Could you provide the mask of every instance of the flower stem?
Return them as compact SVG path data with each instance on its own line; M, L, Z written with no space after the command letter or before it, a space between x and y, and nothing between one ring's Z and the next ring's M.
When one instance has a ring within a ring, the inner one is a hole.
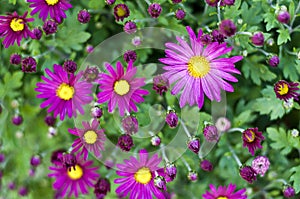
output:
M228 144L228 147L232 155L240 168L242 165L241 161L240 161L235 152L231 146L231 145Z
M297 13L300 9L300 0L299 2L296 9L295 10L294 15L291 21L290 25L291 29L293 25L296 17L297 15Z
M178 120L179 120L188 138L191 138L192 137L187 128L183 121L179 118Z
M167 162L170 162L166 155L165 151L165 147L164 144L161 144L160 147L162 154L163 159Z
M221 1L219 1L217 7L217 15L219 23L221 22L221 16L220 7Z
M242 133L244 132L244 129L240 128L232 128L228 130L227 133L230 133L238 131Z

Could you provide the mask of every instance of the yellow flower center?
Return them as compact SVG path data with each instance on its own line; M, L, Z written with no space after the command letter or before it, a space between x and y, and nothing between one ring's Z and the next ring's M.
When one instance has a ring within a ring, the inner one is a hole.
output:
M94 144L96 142L97 138L97 134L94 132L96 131L90 130L86 132L85 131L84 138L85 142L88 144Z
M128 93L130 89L130 87L129 83L125 80L118 80L120 81L116 81L114 84L114 90L116 94L117 92L117 94L122 96Z
M56 92L57 96L61 99L65 100L69 100L73 97L74 93L74 88L65 83L63 83L57 88Z
M288 93L289 92L289 88L287 84L285 83L281 83L283 84L280 84L278 88L278 92L280 95L284 95Z
M192 56L188 62L188 71L190 75L196 78L201 78L208 74L208 73L210 70L210 66L209 62L205 57L201 56Z
M69 177L73 180L77 180L81 178L83 175L83 171L82 169L79 165L75 165L75 170L73 166L69 168L67 173Z
M143 167L139 169L134 175L135 180L140 183L143 184L148 184L150 181L152 177L152 175L149 168L145 167Z
M58 3L60 1L58 0L45 0L45 2L49 5L54 5Z
M15 32L22 31L24 28L24 21L21 19L20 19L15 18L11 20L10 24L10 28Z
M248 131L250 132L250 136L249 133L246 133L245 136L247 139L247 141L251 143L252 142L255 140L255 134L252 130Z
M126 10L121 7L118 7L116 12L119 17L122 17L126 15Z
M226 197L220 196L222 197L218 197L217 199L229 199Z

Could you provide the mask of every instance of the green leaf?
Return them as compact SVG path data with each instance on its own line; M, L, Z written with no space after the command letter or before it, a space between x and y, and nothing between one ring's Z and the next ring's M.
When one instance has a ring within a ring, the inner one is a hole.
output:
M278 22L273 12L268 12L263 15L264 17L264 22L267 23L266 26L266 30L269 31L273 28L277 27L278 23Z
M0 95L3 99L7 94L10 98L14 98L21 94L15 90L19 88L22 86L22 79L24 74L22 71L18 71L16 72L15 72L11 75L10 73L6 73L3 80L3 84L0 84Z
M294 173L293 174L290 178L290 182L291 181L295 182L293 183L293 187L295 188L296 193L299 193L300 191L300 166L296 166L298 167L294 167L290 170Z
M14 5L16 4L17 0L9 0L9 4L10 3Z
M289 138L288 139L288 135L283 128L279 128L279 130L275 129L277 128L270 127L268 128L267 129L268 137L273 141L270 145L273 149L280 150L281 150L280 152L284 155L288 154L292 149L292 144Z
M252 110L247 110L241 113L236 117L234 119L234 126L242 126L242 125L250 122L254 120L255 119L255 115L254 117Z
M280 68L283 70L283 74L285 79L290 79L292 81L297 81L299 80L300 70L300 61L298 60L294 61L294 56L290 56L286 54L281 58L280 62L279 67Z
M291 40L289 32L287 29L280 29L282 30L277 30L277 31L279 34L277 42L278 46L279 45L286 43L286 42Z
M292 0L290 3L289 7L288 11L289 9L290 17L293 18L294 17L295 7L294 1Z

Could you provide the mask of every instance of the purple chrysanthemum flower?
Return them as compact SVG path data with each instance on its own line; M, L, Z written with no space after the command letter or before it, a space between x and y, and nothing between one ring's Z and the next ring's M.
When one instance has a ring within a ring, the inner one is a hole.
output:
M208 5L214 7L216 7L218 4L220 0L205 0Z
M269 65L272 67L277 67L280 62L280 60L278 56L274 55L275 56L270 57L268 60Z
M116 193L121 197L125 197L130 194L129 199L146 198L153 198L154 196L157 198L164 198L163 193L154 185L155 171L157 171L161 168L158 167L161 161L161 157L160 159L157 154L156 154L150 158L148 156L148 152L145 150L140 150L139 155L139 160L132 156L131 156L129 160L124 160L124 164L118 164L116 165L118 169L116 172L121 177L113 181L117 184L122 184L116 189Z
M172 181L176 178L177 172L177 168L175 164L170 162L167 162L165 166L165 173L170 179L168 180Z
M299 83L293 82L288 82L284 80L279 80L276 84L275 82L274 89L275 93L278 99L283 100L287 102L289 99L294 98L296 100L298 100L298 97L300 94L295 91L298 91L299 89L298 87Z
M94 187L94 184L100 175L95 172L99 169L96 167L90 167L93 163L93 161L83 161L77 154L74 164L71 166L67 167L62 164L59 164L54 166L50 166L49 169L53 172L47 175L50 177L56 178L56 180L53 185L53 188L58 191L60 197L65 197L63 196L68 195L68 197L70 197L74 194L77 198L79 194L79 190L82 194L88 194L88 187Z
M108 71L110 75L104 73L100 74L100 79L96 81L101 85L99 87L102 91L97 94L98 99L98 103L103 103L108 101L108 111L111 112L115 109L116 105L118 105L120 116L124 116L125 111L129 111L134 110L133 111L137 112L137 106L134 104L144 102L143 95L147 95L150 93L146 90L140 89L141 87L145 85L145 78L136 78L134 77L137 71L137 68L133 66L133 62L129 62L125 73L121 62L117 62L116 66L116 70L108 63L105 64Z
M249 183L253 183L254 180L255 182L257 178L257 174L255 170L250 166L244 166L240 168L239 172L241 177Z
M217 127L214 125L209 125L205 127L203 131L204 136L207 141L210 142L218 142L218 141L220 137L220 135L219 135Z
M262 175L260 176L264 176L267 171L269 168L270 164L269 159L265 156L257 156L252 162L252 168L257 172L255 173Z
M176 19L181 20L183 20L185 18L186 14L186 12L182 9L178 9L177 11L176 9L175 15Z
M114 8L114 14L116 21L122 21L130 15L130 11L127 5L125 4L117 4Z
M285 11L280 11L277 16L277 20L281 23L288 24L288 23L290 20L290 16L289 12Z
M158 18L162 11L162 7L161 6L159 3L154 3L150 4L148 8L148 12L152 18Z
M136 32L137 31L137 27L136 23L131 21L127 21L124 26L123 28L124 32L129 33L127 34L132 34Z
M213 185L211 184L209 185L211 192L208 191L204 194L201 196L205 199L247 199L246 190L245 188L238 191L234 193L235 188L236 190L236 185L232 184L229 184L228 187L224 186L220 186L217 188Z
M57 164L55 165L61 164L62 159L63 155L63 154L67 151L63 149L59 149L54 151L53 151L51 155L51 163L53 164Z
M175 111L171 110L167 113L165 120L169 127L172 128L176 128L178 124L178 116Z
M6 16L0 16L0 38L5 37L5 38L2 43L3 43L4 47L7 48L17 42L18 46L20 46L20 43L23 38L28 38L28 36L32 38L34 38L34 37L33 33L29 30L27 23L30 22L34 21L34 18L26 18L28 13L29 12L25 12L22 17L18 15L17 12L13 12L15 13L9 14Z
M21 186L18 191L18 194L21 196L27 196L28 194L28 188L24 186Z
M195 137L191 138L190 139L188 142L188 148L193 152L197 154L199 152L200 148L200 139Z
M50 17L58 23L61 23L63 18L65 18L67 17L65 13L65 11L71 8L72 8L72 6L69 2L69 0L28 0L26 1L30 3L29 7L33 9L31 13L31 17L32 16L37 13L40 12L39 17L41 19L45 22L47 18L49 14L50 16Z
M91 109L91 113L92 117L97 118L101 118L103 114L103 111L101 107L96 106Z
M44 22L43 27L42 27L44 31L46 34L47 35L53 34L56 33L57 29L57 23L53 20L46 20L48 21Z
M134 146L133 140L131 136L127 134L123 134L125 135L121 135L118 139L118 143L117 144L122 150L127 152L131 150L130 149Z
M264 36L262 32L258 32L254 34L251 38L252 43L257 46L263 46L264 42Z
M30 57L27 57L23 59L21 64L22 66L22 71L26 73L29 73L36 72L36 65L37 65L36 61L33 57L29 56Z
M221 21L220 25L219 26L220 32L224 35L228 37L229 37L233 36L236 32L236 28L237 29L235 25L232 20L229 19Z
M0 163L4 162L5 160L5 155L2 153L0 153Z
M76 62L75 62L71 60L65 60L64 65L63 63L63 68L66 72L71 73L75 73L77 69L77 65Z
M172 3L177 4L182 2L182 0L172 0Z
M200 39L203 45L207 45L211 43L212 41L212 36L209 34L203 34Z
M40 40L43 34L42 29L38 27L36 29L35 27L32 31L32 32L34 36L34 38L32 39Z
M157 94L162 95L163 93L168 91L170 85L169 84L169 80L162 75L158 75L154 77L153 78L153 85L152 89L156 91Z
M111 5L115 3L116 0L105 0L105 1L107 5Z
M152 137L151 140L151 144L154 146L159 146L161 143L161 138L158 136L156 135Z
M203 160L202 162L201 160L200 166L202 170L209 172L213 170L213 164L208 160Z
M262 132L259 132L257 127L255 128L249 128L245 130L242 134L243 143L243 147L248 147L249 152L254 156L255 152L256 149L259 148L261 149L262 148L261 141L265 139L265 138L262 134Z
M54 126L56 122L56 118L51 115L47 115L44 120L45 122L48 126L52 126L53 127Z
M296 196L295 195L295 189L291 186L288 185L284 187L283 192L284 197L289 198Z
M219 30L215 29L216 30L213 30L211 34L212 40L212 42L218 42L220 44L224 42L226 38Z
M132 135L138 132L139 127L137 118L133 116L128 116L122 119L122 124L123 130L124 130L126 134Z
M230 5L228 6L233 5L234 5L235 1L236 0L222 0L222 3L226 5Z
M82 76L82 72L76 75L72 74L68 76L67 72L63 70L62 66L54 64L54 72L52 72L48 69L44 69L46 73L50 78L44 76L40 77L46 82L42 83L42 82L37 83L37 88L34 90L41 93L36 96L39 98L43 98L47 99L39 106L42 108L49 106L48 113L53 112L54 117L60 114L60 119L64 120L66 114L70 119L72 116L77 117L77 110L82 114L84 114L84 110L82 106L91 102L93 98L90 96L92 87L92 84L82 80L80 80Z
M87 82L91 82L95 81L98 77L99 73L99 71L97 67L93 67L87 66L87 67L84 72L83 77Z
M39 155L35 155L31 157L30 164L35 167L39 165L41 162L41 157Z
M21 59L22 59L21 55L20 55L16 53L15 53L11 55L10 58L10 63L14 65L19 65L21 63Z
M22 124L23 123L23 119L22 115L14 115L12 118L12 122L14 125L18 125L17 126Z
M137 58L137 56L136 52L132 50L129 50L125 52L123 56L124 59L128 64L130 61L135 62Z
M187 176L190 181L194 182L198 180L198 175L196 171L189 171L188 176Z
M99 178L97 182L94 187L94 193L97 199L102 199L106 197L104 196L106 196L109 191L110 193L111 187L109 180L105 178Z
M239 81L230 73L240 74L240 71L235 68L234 64L242 59L242 56L236 56L229 58L217 58L229 52L234 48L231 47L227 48L226 43L221 44L214 42L206 46L204 46L200 40L202 35L202 30L199 30L197 38L191 27L186 27L187 31L189 34L191 46L180 37L176 37L179 44L171 43L166 43L167 50L165 50L166 58L161 58L160 61L165 64L164 70L167 70L164 74L171 84L175 83L171 92L171 94L176 95L182 90L182 92L179 103L181 108L187 103L191 106L197 103L199 108L202 108L204 101L204 94L211 100L215 100L219 102L221 99L221 89L232 93L235 89L228 83L225 80L233 82Z
M99 127L99 122L95 119L93 119L91 125L87 122L83 121L82 124L84 128L82 129L74 128L76 129L71 129L67 130L72 134L79 137L79 138L76 139L72 145L73 148L72 153L74 153L78 151L82 148L81 152L78 154L83 155L85 161L88 157L88 152L90 151L98 158L102 157L100 152L104 150L104 143L106 139L106 137L104 133L104 129L98 129Z
M80 10L77 16L77 18L79 22L84 24L89 22L90 20L90 14L87 10L83 9L85 10Z

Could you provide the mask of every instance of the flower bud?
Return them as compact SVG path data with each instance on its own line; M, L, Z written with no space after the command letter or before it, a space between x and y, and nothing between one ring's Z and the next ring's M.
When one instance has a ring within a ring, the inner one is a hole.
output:
M178 117L176 113L174 113L176 112L172 110L166 115L166 119L165 120L167 124L168 124L170 128L176 128L178 124Z
M193 152L197 154L198 154L198 153L200 149L200 139L195 137L192 138L191 137L188 143L188 148Z

